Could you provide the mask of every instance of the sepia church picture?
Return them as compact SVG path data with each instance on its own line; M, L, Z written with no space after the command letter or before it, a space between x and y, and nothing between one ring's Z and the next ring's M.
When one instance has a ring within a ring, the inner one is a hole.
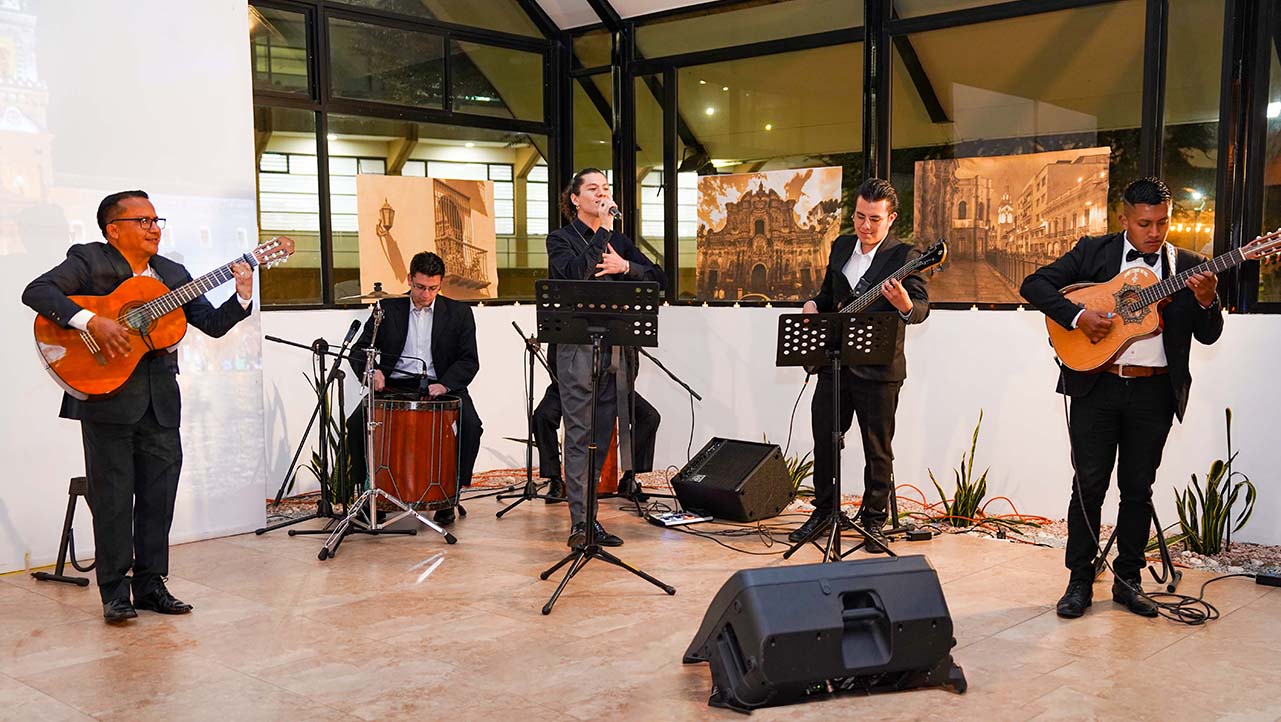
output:
M931 302L988 303L1021 303L1017 288L1028 274L1060 257L1083 236L1106 234L1108 221L1107 197L1110 150L1107 146L1032 154L919 161L915 165L914 236L921 247L940 239L948 240L949 253L946 271L931 278L930 293Z
M698 297L705 300L748 300L763 301L798 300L814 296L822 282L828 248L840 230L841 167L828 167L723 175L702 176L698 180L698 215L696 269Z

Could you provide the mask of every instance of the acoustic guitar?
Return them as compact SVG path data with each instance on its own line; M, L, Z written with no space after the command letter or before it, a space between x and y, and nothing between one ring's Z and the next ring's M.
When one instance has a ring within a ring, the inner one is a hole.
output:
M1052 346L1064 366L1080 372L1100 371L1109 365L1135 341L1158 334L1162 328L1161 311L1173 294L1186 288L1186 281L1193 275L1207 271L1217 274L1234 267L1247 260L1261 259L1281 251L1281 228L1256 238L1250 243L1160 281L1152 270L1140 267L1126 269L1108 282L1074 284L1061 290L1065 297L1089 310L1114 314L1114 323L1107 335L1098 342L1092 342L1081 329L1068 329L1046 316L1046 324Z
M928 248L919 256L909 261L884 280L878 282L875 286L854 297L839 309L838 313L862 313L883 295L884 283L890 279L900 281L911 274L932 271L946 262L948 251L946 239L940 239ZM805 370L810 375L817 374L821 367L806 365Z
M96 314L114 319L138 338L127 355L109 357L90 333L72 328L65 328L38 314L34 326L36 346L51 377L69 394L81 400L108 398L123 386L142 359L149 354L165 352L178 344L187 332L187 320L181 306L234 278L232 263L244 262L253 267L282 263L294 251L294 242L289 238L277 237L216 269L171 291L161 280L145 276L136 276L126 280L107 296L70 296L72 301Z

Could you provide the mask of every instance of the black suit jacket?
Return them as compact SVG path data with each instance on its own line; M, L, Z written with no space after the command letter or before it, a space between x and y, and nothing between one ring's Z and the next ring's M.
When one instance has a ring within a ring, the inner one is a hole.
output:
M1109 281L1120 273L1125 244L1123 232L1094 237L1083 237L1068 253L1024 279L1019 292L1026 300L1065 328L1070 328L1081 307L1062 296L1061 288L1077 283ZM1222 307L1217 297L1208 310L1201 307L1190 289L1184 288L1171 296L1162 313L1163 329L1161 336L1167 359L1169 379L1175 396L1177 416L1182 421L1188 398L1191 381L1188 365L1192 337L1207 345L1217 341L1223 328ZM1097 383L1098 373L1082 373L1063 367L1057 391L1074 397L1087 395ZM1176 251L1176 274L1205 261L1205 256L1179 247ZM1161 252L1161 264L1166 278L1170 277L1166 252Z
M821 313L835 312L852 299L853 290L842 270L852 255L859 240L856 235L841 235L833 243L823 283L817 296L812 299ZM872 290L921 253L915 246L903 243L888 235L880 244L872 261L863 278L867 280L865 287ZM898 324L894 357L889 365L867 365L851 367L855 376L869 380L889 382L900 381L906 379L905 342L905 324ZM902 283L913 303L913 307L906 320L906 324L922 323L929 315L927 280L917 272L904 277ZM882 296L868 307L865 312L890 312L900 315L897 309Z
M70 319L83 308L67 297L73 295L106 295L134 274L126 259L107 242L72 245L64 262L29 283L22 296L23 303L47 318L68 329ZM134 423L141 419L148 406L152 406L158 422L163 426L177 428L181 419L181 402L176 376L179 370L176 353L159 352L143 359L122 388L109 399L82 401L64 393L60 415L65 418L107 423ZM234 294L216 309L202 295L182 306L188 322L211 337L221 337L252 312L252 305L243 309ZM183 265L156 254L148 263L165 285L173 289L190 282L192 277Z
M433 308L431 350L436 380L451 392L465 391L478 372L479 366L474 317L470 305L438 294ZM384 316L373 344L381 353L378 369L388 378L393 372L407 339L411 300L407 295L381 301ZM373 324L371 320L366 322L363 332L352 350L350 365L358 376L363 375L365 367L364 349L369 347L373 332Z
M603 276L596 280L639 281L655 281L664 289L667 284L667 278L663 270L647 258L632 240L603 226L594 232L580 220L575 219L568 225L555 230L548 236L547 245L549 268L548 279L591 280L596 278L597 268L607 243L618 254L630 262L631 266L628 274L614 274Z

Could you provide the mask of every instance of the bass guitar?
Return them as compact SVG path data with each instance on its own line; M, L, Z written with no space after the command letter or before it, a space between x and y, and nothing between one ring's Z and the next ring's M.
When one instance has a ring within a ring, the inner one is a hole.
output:
M1114 314L1114 322L1108 334L1098 342L1092 342L1081 329L1068 329L1046 316L1046 324L1051 343L1058 357L1067 367L1080 372L1100 371L1108 366L1135 341L1158 334L1162 327L1161 310L1173 294L1186 288L1186 282L1193 275L1208 271L1217 274L1234 267L1247 260L1261 259L1281 251L1281 228L1255 239L1242 247L1216 257L1163 280L1159 280L1153 271L1142 267L1128 268L1108 282L1074 284L1061 290L1065 297L1089 310Z
M883 295L884 282L891 279L900 281L913 273L921 273L934 270L946 262L948 251L946 239L940 239L929 247L919 256L910 260L885 280L878 282L875 286L854 297L839 309L838 313L862 313ZM805 371L809 374L816 374L821 368L816 366L805 366Z
M285 237L278 237L200 277L172 290L158 279L140 275L127 279L107 296L70 296L72 301L96 314L114 319L142 342L132 344L129 354L109 357L89 332L64 327L38 314L34 324L36 346L50 375L69 394L81 400L108 398L121 388L133 373L141 359L150 354L164 352L178 344L187 332L187 320L181 306L234 278L231 264L243 262L253 267L282 263L294 251L294 241Z

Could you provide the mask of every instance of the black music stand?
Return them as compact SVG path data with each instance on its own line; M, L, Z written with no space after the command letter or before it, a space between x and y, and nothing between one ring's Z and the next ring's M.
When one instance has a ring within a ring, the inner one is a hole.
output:
M540 491L541 485L533 480L533 451L535 446L534 423L534 405L533 401L535 360L540 361L549 374L553 383L557 381L539 345L539 340L537 336L526 337L517 323L513 320L512 324L524 344L527 361L526 400L527 432L525 441L526 447L526 481L522 492L515 494L500 493L495 498L500 502L513 498L517 500L496 513L496 518L500 519L508 512L525 502L537 499L558 499ZM540 465L545 461L540 458Z
M585 538L583 546L572 551L556 564L539 575L542 581L568 563L570 568L541 611L548 615L568 583L593 557L622 568L658 587L670 595L675 595L675 588L628 564L602 548L595 535L597 496L595 425L602 348L605 343L617 346L657 346L658 308L661 300L659 284L652 282L617 282L554 280L541 280L534 283L537 308L538 338L546 343L592 345L591 394L587 460Z
M812 543L823 552L823 562L836 561L866 545L867 532L856 522L846 517L841 509L842 491L841 455L843 434L840 430L840 368L844 365L885 365L892 361L899 317L893 313L828 313L824 314L787 314L779 317L776 360L776 366L827 366L833 374L833 417L832 444L834 464L834 508L828 522L794 545L783 554L785 560L807 543ZM839 535L843 526L863 534L864 540L842 554ZM820 546L816 540L826 532L828 539L826 547ZM883 550L891 556L898 556L887 547Z

